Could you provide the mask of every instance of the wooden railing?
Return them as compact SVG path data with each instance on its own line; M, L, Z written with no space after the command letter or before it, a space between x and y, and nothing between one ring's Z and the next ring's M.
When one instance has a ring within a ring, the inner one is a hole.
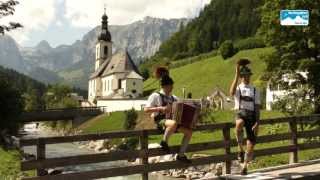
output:
M142 179L148 179L148 173L162 170L186 168L187 167L214 163L225 162L225 173L231 173L231 161L236 159L236 152L231 152L231 148L237 146L236 140L230 138L230 131L235 125L231 123L219 123L221 124L201 125L196 127L193 131L221 131L223 136L223 140L206 142L204 143L190 144L188 148L188 152L193 152L214 149L224 149L224 154L192 159L192 164L184 164L176 161L164 162L153 164L148 164L148 158L156 156L167 155L160 148L148 149L148 140L151 135L158 135L161 133L156 130L139 130L120 132L112 132L100 134L94 134L59 137L53 137L30 139L20 139L20 146L37 146L37 160L22 161L21 168L24 171L37 169L38 177L24 178L22 180L52 180L73 179L82 180L138 174L142 174ZM312 130L301 132L297 132L297 124L304 123L320 119L320 115L314 115L310 116L292 117L262 120L260 125L269 125L281 123L289 123L289 132L280 134L259 136L257 139L258 143L268 143L278 141L290 140L291 144L282 146L264 149L255 150L255 157L285 153L290 153L290 163L294 163L298 162L298 151L311 149L320 148L320 142L298 144L298 138L308 138L320 136L320 130ZM72 142L107 139L122 138L127 138L130 137L138 137L140 141L140 146L138 150L122 151L118 151L107 153L84 155L67 157L45 158L46 144L54 144ZM115 161L133 159L140 158L140 165L129 165L122 167L118 167L101 170L95 170L83 172L75 172L64 174L48 176L41 176L42 169L49 168L62 167L76 165ZM179 146L173 146L170 153L175 153L179 151Z
M106 112L106 107L78 107L76 108L72 108L54 109L38 110L27 112L22 113L20 118L20 122L27 123L27 122L44 121L48 121L67 120L71 120L78 117L96 116L102 113Z

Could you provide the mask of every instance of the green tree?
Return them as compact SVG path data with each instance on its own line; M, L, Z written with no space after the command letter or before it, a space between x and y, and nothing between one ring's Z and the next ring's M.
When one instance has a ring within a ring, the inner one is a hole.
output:
M24 101L20 92L15 88L13 86L8 80L4 78L0 78L0 108L1 106L0 113L0 131L6 129L10 132L8 133L15 134L17 131L19 126L18 122L19 116L22 112L24 107Z
M265 74L264 79L267 80L275 78L287 73L294 74L298 71L303 71L308 72L308 78L307 83L310 88L314 90L312 96L315 100L315 109L316 113L320 113L320 105L319 101L320 93L320 75L319 71L320 67L320 25L319 21L320 17L320 1L299 0L291 1L267 0L261 10L262 20L262 24L258 33L264 36L265 42L269 45L274 46L276 51L271 55L266 57L267 68ZM283 9L307 9L310 13L310 21L309 26L281 26L280 23L279 12Z
M232 41L226 40L228 41L226 41L223 43L221 45L219 49L222 57L224 58L222 59L226 59L233 56L236 52L236 50L234 48Z

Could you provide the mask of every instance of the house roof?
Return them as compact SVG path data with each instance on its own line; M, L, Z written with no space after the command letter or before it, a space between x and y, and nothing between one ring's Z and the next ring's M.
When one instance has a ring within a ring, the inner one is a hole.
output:
M143 77L134 71L132 71L130 72L126 75L127 80L128 79L142 79L143 81Z
M112 56L112 57L110 61L104 71L102 75L103 76L105 76L116 73L127 73L133 71L139 74L139 72L132 59L127 51L121 51Z
M90 77L90 79L95 78L101 76L107 76L111 74L118 73L124 73L128 74L127 76L131 77L134 79L140 79L142 78L140 74L139 73L138 69L134 63L131 57L127 51L119 51L119 52L115 54L110 58L109 58L99 67L97 71L93 73Z
M99 67L90 77L90 79L91 79L101 76L104 71L105 67L106 68L110 61L110 58L106 59L108 60L104 60L106 61L102 63Z

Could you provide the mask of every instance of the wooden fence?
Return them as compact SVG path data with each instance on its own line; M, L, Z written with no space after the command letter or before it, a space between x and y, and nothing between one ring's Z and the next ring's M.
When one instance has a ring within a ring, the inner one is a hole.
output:
M21 117L20 118L20 122L26 123L31 122L38 121L47 121L66 120L70 120L74 119L78 117L89 117L96 116L105 112L107 107L78 107L76 108L72 108L54 109L38 110L27 112L22 113Z
M231 169L231 161L236 159L237 153L231 152L231 148L237 146L236 140L231 138L230 131L235 125L231 123L218 123L220 124L203 125L197 126L194 131L221 131L224 139L219 141L212 140L211 142L192 144L188 147L188 152L193 152L214 149L225 149L223 154L192 159L192 164L184 164L176 161L164 162L153 164L148 164L148 158L156 156L167 155L160 148L148 149L148 140L151 135L158 135L161 133L156 130L149 130L117 132L112 132L100 134L94 134L59 137L54 137L30 139L20 139L20 146L37 146L37 156L36 160L23 161L20 168L24 171L36 169L38 173L37 177L22 178L25 180L58 180L71 179L84 180L137 174L141 174L144 180L148 179L148 173L162 170L186 168L190 166L204 165L214 163L225 162L225 173L230 173ZM259 123L262 125L270 125L282 123L289 123L289 132L273 135L265 135L257 138L258 143L267 143L288 140L292 143L283 146L256 150L255 157L263 156L267 156L276 154L289 153L290 157L290 163L294 163L298 162L298 151L320 148L320 142L298 144L298 139L316 137L320 136L320 130L312 130L300 132L297 131L297 124L306 123L320 119L320 115L314 115L310 116L292 117L263 120ZM108 139L121 138L128 138L130 137L138 137L140 141L140 146L138 150L122 151L118 151L107 153L74 156L68 157L45 158L46 144L53 144L84 141ZM64 174L48 176L41 176L41 172L46 168L52 168L95 163L124 160L133 159L140 158L140 164L136 165L129 165L122 167L115 167L107 169L82 172L75 172ZM172 154L178 152L180 146L173 146L171 148Z

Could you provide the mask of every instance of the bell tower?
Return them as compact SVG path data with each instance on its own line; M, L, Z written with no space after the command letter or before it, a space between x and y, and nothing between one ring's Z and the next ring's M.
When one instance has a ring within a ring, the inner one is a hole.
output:
M104 7L104 13L102 17L101 33L100 34L98 37L98 40L96 46L96 57L95 68L95 72L100 66L100 65L110 57L112 56L112 41L111 35L108 29L108 17L106 14L106 7Z

